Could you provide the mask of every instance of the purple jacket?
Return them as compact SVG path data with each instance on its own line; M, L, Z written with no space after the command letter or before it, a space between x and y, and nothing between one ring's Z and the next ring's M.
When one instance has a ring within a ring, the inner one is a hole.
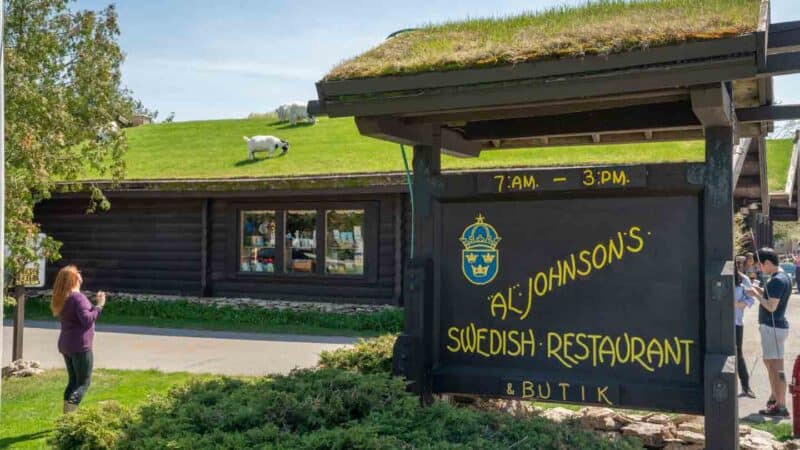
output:
M95 326L94 325L102 310L93 306L87 298L82 293L76 292L71 292L66 300L60 315L61 329L58 342L58 350L63 354L69 354L87 351L92 349Z

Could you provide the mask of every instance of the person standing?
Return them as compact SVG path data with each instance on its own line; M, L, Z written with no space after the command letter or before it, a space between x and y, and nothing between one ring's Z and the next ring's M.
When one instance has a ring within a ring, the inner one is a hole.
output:
M791 283L786 274L780 269L778 256L773 249L764 247L758 251L759 263L759 271L769 277L768 282L763 287L753 286L746 292L759 302L759 329L761 337L762 355L768 373L773 402L769 401L766 409L759 411L760 415L785 417L790 416L786 407L786 379L784 369L784 344L789 332L789 324L785 317L785 313L791 292Z
M68 377L68 382L63 395L63 412L67 413L75 411L86 393L90 385L93 366L93 341L96 321L101 313L106 301L105 292L97 292L95 307L80 290L83 280L79 271L74 265L69 265L62 268L58 273L53 286L51 309L54 317L59 317L61 326L58 342L58 350L64 356Z
M749 383L749 374L742 349L743 341L743 319L744 309L751 307L754 303L754 299L747 295L747 291L752 287L750 280L743 274L739 271L738 267L734 274L735 281L734 298L736 348L737 354L737 369L741 387L741 391L740 396L746 396L752 398L756 398L755 394L751 389Z
M755 260L753 252L747 252L745 255L745 259L743 271L746 276L752 281L757 280L758 276L758 269Z

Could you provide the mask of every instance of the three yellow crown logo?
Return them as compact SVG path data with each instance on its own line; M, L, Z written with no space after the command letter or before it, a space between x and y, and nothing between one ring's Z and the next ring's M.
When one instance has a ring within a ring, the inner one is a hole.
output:
M466 227L459 239L464 247L462 251L462 271L466 279L471 283L477 285L489 284L496 276L499 271L499 251L497 247L501 239L495 228L486 222L484 215L478 214L474 223Z

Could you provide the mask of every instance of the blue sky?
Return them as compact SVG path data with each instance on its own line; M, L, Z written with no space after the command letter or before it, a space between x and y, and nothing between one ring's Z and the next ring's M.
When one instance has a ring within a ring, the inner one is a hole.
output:
M405 0L401 2L326 1L320 0L286 1L242 0L117 0L121 30L120 43L127 56L123 69L123 81L148 108L159 110L159 119L174 111L177 121L244 117L251 112L265 112L282 103L316 98L314 83L337 63L377 44L393 31L426 23L471 17L506 15L528 10L537 10L561 4L580 4L586 0L489 1L481 0ZM800 103L800 75L776 78L775 86L776 98L783 103ZM772 22L800 20L800 8L796 7L796 0L772 0ZM76 8L98 9L108 4L110 0L77 0Z

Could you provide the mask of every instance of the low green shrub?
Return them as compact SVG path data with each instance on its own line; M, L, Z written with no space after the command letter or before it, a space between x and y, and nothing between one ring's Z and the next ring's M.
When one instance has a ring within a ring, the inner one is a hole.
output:
M319 365L323 367L354 371L366 374L381 373L390 373L392 368L393 347L397 338L397 334L388 334L372 339L363 339L357 344L350 348L342 348L332 351L324 351L320 354Z
M160 301L145 301L127 297L109 297L100 322L123 324L250 331L272 331L274 327L297 327L297 332L313 331L334 333L338 330L366 333L399 333L403 327L403 310L399 308L392 308L370 313L349 314L314 311L299 311L268 309L256 307L211 306L184 300ZM49 310L49 298L31 298L26 301L26 317L30 319L48 320L53 318ZM6 307L5 314L11 314L14 307Z
M3 301L4 314L5 316L9 316L13 313L13 309L16 307L16 303L17 303L15 298L8 296L4 296Z
M289 375L245 380L221 377L192 382L172 389L165 397L151 400L137 412L136 419L123 426L116 443L117 449L233 449L256 448L279 449L396 449L404 448L451 449L477 448L490 449L640 449L638 441L626 440L612 442L597 434L582 429L578 423L556 424L541 418L517 418L498 412L455 407L446 403L437 403L429 407L420 407L417 396L406 393L404 380L380 374L362 374L334 369L298 370ZM74 439L67 448L96 448ZM77 437L86 437L87 433L76 433Z
M48 444L57 449L72 449L97 450L114 449L119 438L122 428L133 421L133 414L129 409L113 401L108 401L92 406L79 408L75 413L64 415L57 419L55 429L52 435L48 440Z

